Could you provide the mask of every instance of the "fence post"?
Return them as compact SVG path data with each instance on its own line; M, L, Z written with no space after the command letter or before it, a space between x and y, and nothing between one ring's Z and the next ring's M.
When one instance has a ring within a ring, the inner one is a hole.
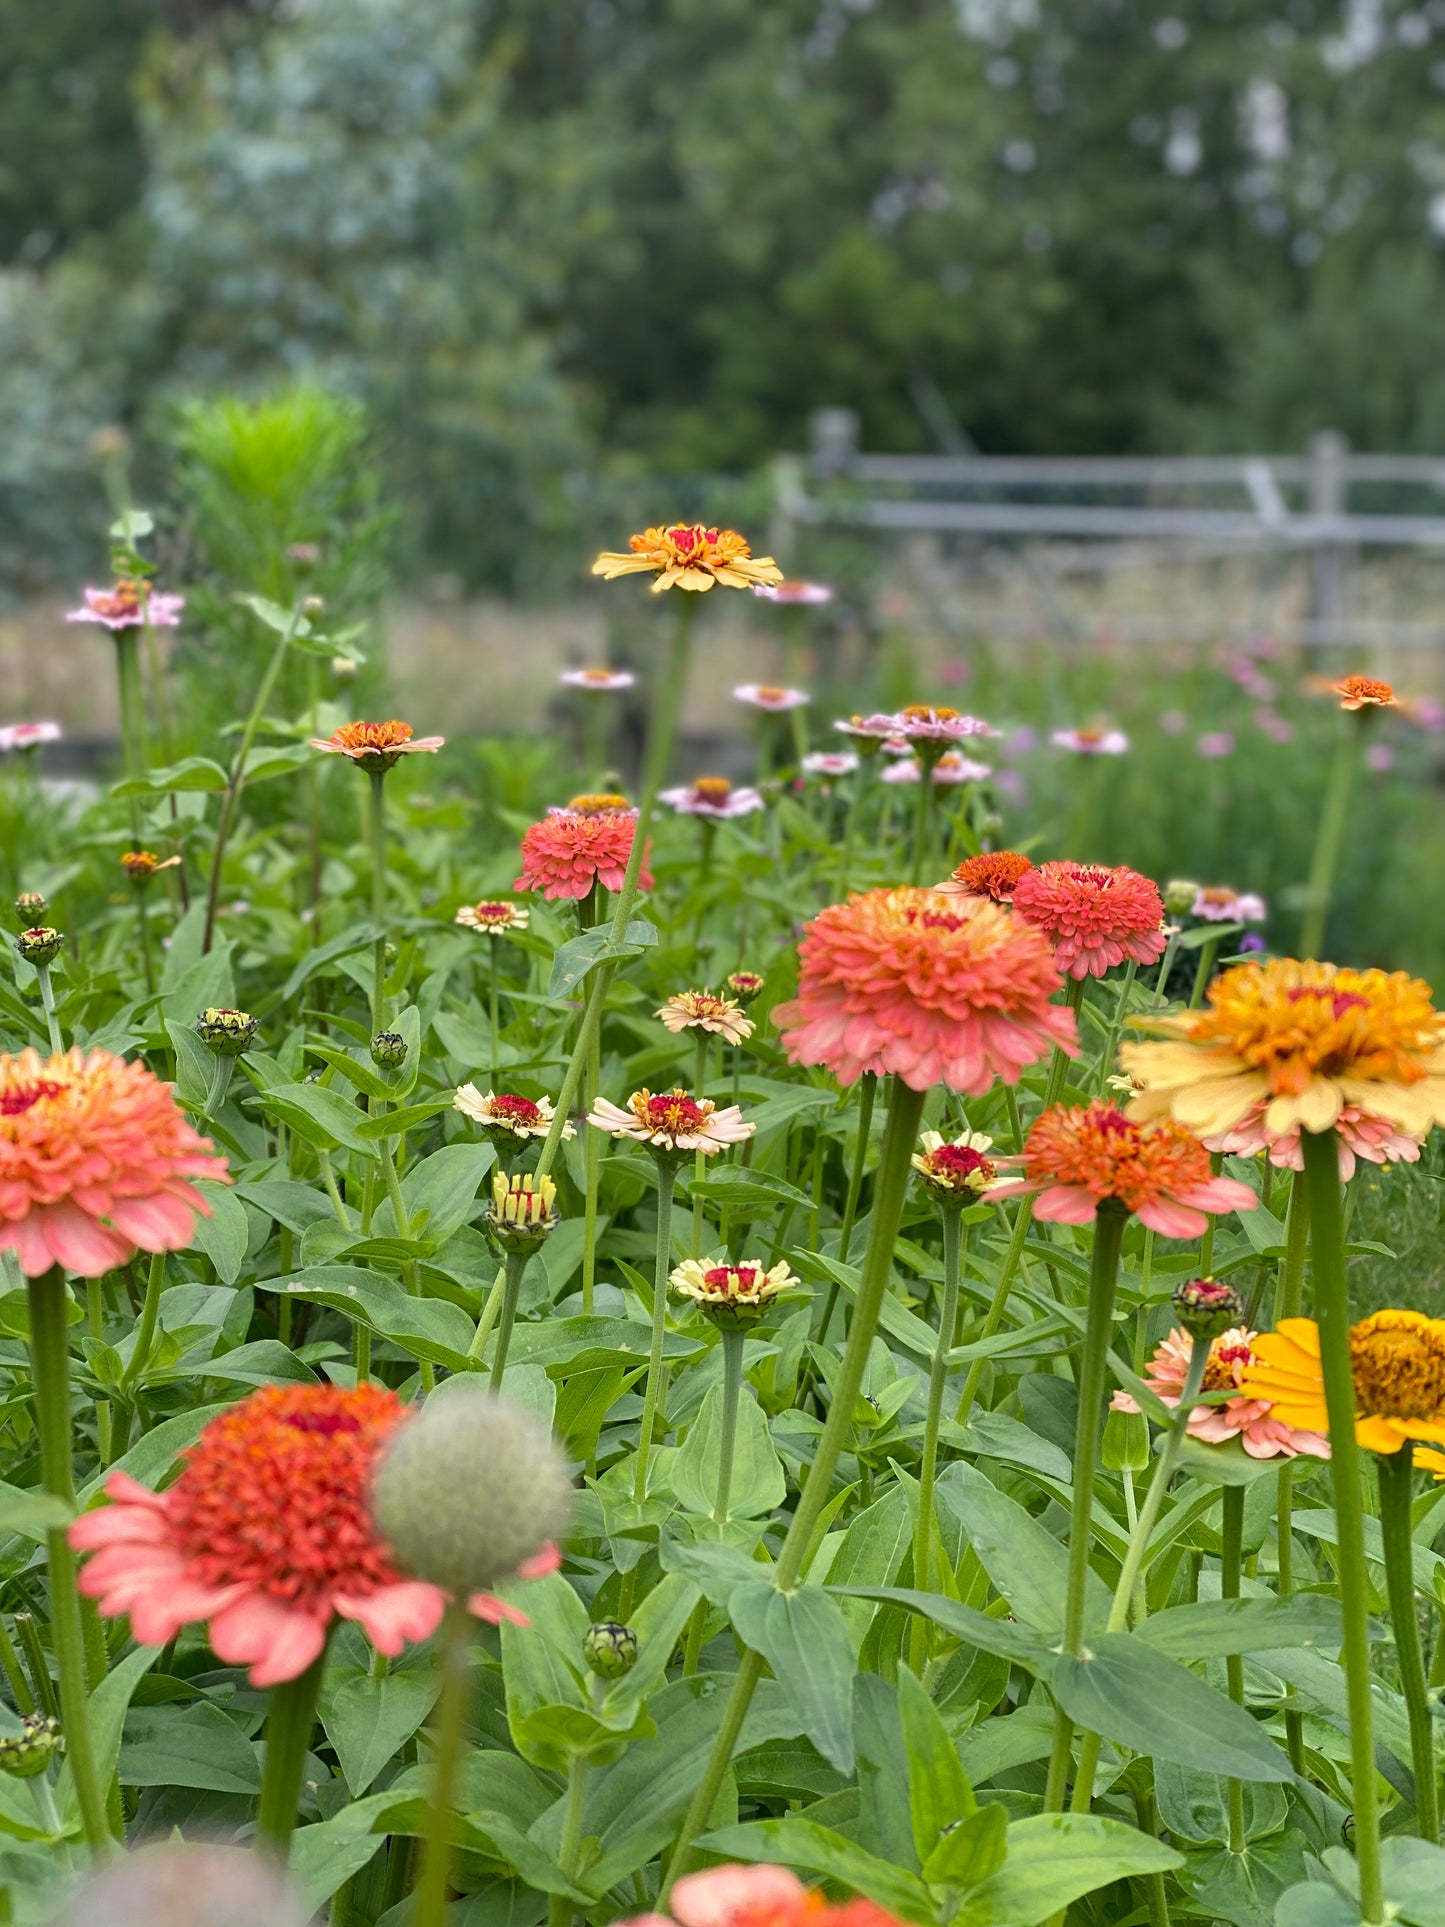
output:
M860 418L856 411L845 407L829 407L812 411L808 421L809 465L815 476L821 477L844 474L851 468L859 450Z
M1312 649L1333 639L1344 616L1344 548L1336 539L1318 539L1311 548L1308 641ZM1340 432L1326 429L1311 436L1308 446L1308 506L1311 516L1335 518L1346 513L1348 505L1347 460L1350 444Z

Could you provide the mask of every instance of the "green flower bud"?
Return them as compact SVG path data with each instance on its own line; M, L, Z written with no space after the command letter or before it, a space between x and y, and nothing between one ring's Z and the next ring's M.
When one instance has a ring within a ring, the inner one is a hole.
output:
M370 1055L376 1068L389 1070L402 1068L407 1058L407 1045L401 1034L393 1031L382 1031L373 1036L370 1043Z
M49 926L39 925L20 932L15 941L15 946L20 956L33 965L49 964L56 958L62 946L63 938L59 930Z
M239 1057L254 1043L259 1027L258 1020L246 1011L223 1007L208 1007L196 1018L196 1031L211 1051L217 1055Z
M480 1387L460 1385L428 1400L417 1417L397 1429L377 1467L372 1486L372 1510L378 1528L402 1570L464 1599L509 1577L564 1532L572 1507L570 1471L549 1430L523 1408Z
M1196 1279L1181 1284L1172 1295L1172 1305L1183 1328L1196 1340L1211 1340L1230 1327L1241 1322L1244 1310L1243 1298L1233 1287L1208 1279Z
M341 655L331 658L330 669L333 680L340 684L347 685L355 681L359 668L358 662L353 658Z
M1148 1423L1143 1413L1111 1410L1106 1415L1101 1451L1102 1463L1107 1470L1138 1472L1147 1468L1150 1461L1150 1451Z
M1166 883L1162 894L1167 912L1176 916L1189 914L1199 894L1200 886L1195 882L1185 879L1172 879Z
M498 1170L493 1176L493 1201L484 1220L485 1229L495 1245L504 1253L530 1253L538 1250L559 1221L555 1207L556 1187L550 1176L527 1173L510 1176Z
M616 1679L629 1673L635 1664L639 1647L638 1637L633 1629L613 1619L608 1619L590 1624L583 1639L583 1655L593 1673L606 1680Z
M0 1737L0 1771L18 1778L32 1778L44 1772L53 1757L64 1751L65 1742L56 1718L37 1712L23 1717L21 1734Z
M30 927L37 925L44 916L48 908L48 900L41 892L22 892L15 900L15 912L25 926Z

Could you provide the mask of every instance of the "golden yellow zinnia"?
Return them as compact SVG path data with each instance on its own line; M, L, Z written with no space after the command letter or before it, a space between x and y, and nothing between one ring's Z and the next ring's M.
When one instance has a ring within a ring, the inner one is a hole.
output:
M715 584L744 589L777 584L784 578L772 557L753 557L749 542L735 530L700 525L654 527L629 538L629 553L603 552L595 561L591 572L608 580L631 573L653 573L657 578L651 586L656 593L675 586L695 592L709 591Z
M1138 1089L1127 1110L1136 1120L1171 1116L1205 1138L1225 1133L1262 1104L1264 1128L1279 1136L1300 1129L1318 1134L1332 1128L1347 1104L1378 1114L1417 1138L1445 1119L1445 1016L1434 1011L1429 985L1402 972L1346 969L1320 962L1279 959L1227 970L1210 986L1206 1008L1135 1022L1162 1035L1163 1041L1126 1043L1120 1050L1120 1064Z
M1445 1445L1445 1323L1410 1310L1380 1310L1351 1328L1349 1342L1354 1390L1356 1439L1361 1447L1390 1456L1412 1439ZM1312 1319L1284 1319L1276 1330L1252 1340L1253 1359L1242 1374L1241 1389L1244 1396L1269 1401L1271 1416L1288 1425L1328 1436L1329 1424L1321 1365L1319 1329Z

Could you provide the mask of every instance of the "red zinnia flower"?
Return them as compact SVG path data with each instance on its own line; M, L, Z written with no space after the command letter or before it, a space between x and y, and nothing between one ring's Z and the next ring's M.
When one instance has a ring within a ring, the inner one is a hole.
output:
M553 814L532 825L521 840L522 872L513 885L516 890L542 891L548 900L586 898L597 881L613 892L621 889L634 838L635 818L629 811L595 815ZM639 881L642 890L651 891L655 880L646 868L646 851Z
M1168 945L1162 927L1165 907L1155 883L1128 868L1054 861L1029 871L1018 880L1013 893L1013 910L1028 923L1045 932L1054 945L1057 968L1078 979L1101 975L1128 958L1141 965L1157 961Z

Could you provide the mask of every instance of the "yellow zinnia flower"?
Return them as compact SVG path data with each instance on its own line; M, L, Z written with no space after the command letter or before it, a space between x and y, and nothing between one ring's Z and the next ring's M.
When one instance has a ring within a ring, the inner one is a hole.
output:
M657 577L652 586L655 593L675 586L697 592L709 591L715 584L743 589L782 582L782 572L771 557L753 557L748 541L735 530L699 525L672 525L652 528L630 537L628 553L604 552L594 561L592 573L608 579L631 573L653 573Z
M1227 970L1209 987L1207 1007L1172 1016L1134 1020L1166 1041L1125 1043L1120 1063L1139 1091L1127 1111L1136 1120L1171 1116L1204 1138L1222 1134L1262 1104L1265 1129L1280 1136L1300 1128L1316 1134L1330 1129L1348 1104L1376 1113L1417 1138L1445 1119L1445 1017L1433 1009L1429 985L1402 972L1344 969L1325 963L1282 959Z
M1355 1436L1360 1447L1390 1456L1412 1439L1445 1444L1445 1323L1412 1311L1391 1309L1378 1312L1350 1328L1349 1341L1355 1400ZM1319 1329L1312 1319L1285 1319L1276 1330L1252 1340L1253 1358L1241 1378L1243 1396L1269 1401L1273 1418L1287 1425L1328 1435L1329 1424L1321 1365Z

